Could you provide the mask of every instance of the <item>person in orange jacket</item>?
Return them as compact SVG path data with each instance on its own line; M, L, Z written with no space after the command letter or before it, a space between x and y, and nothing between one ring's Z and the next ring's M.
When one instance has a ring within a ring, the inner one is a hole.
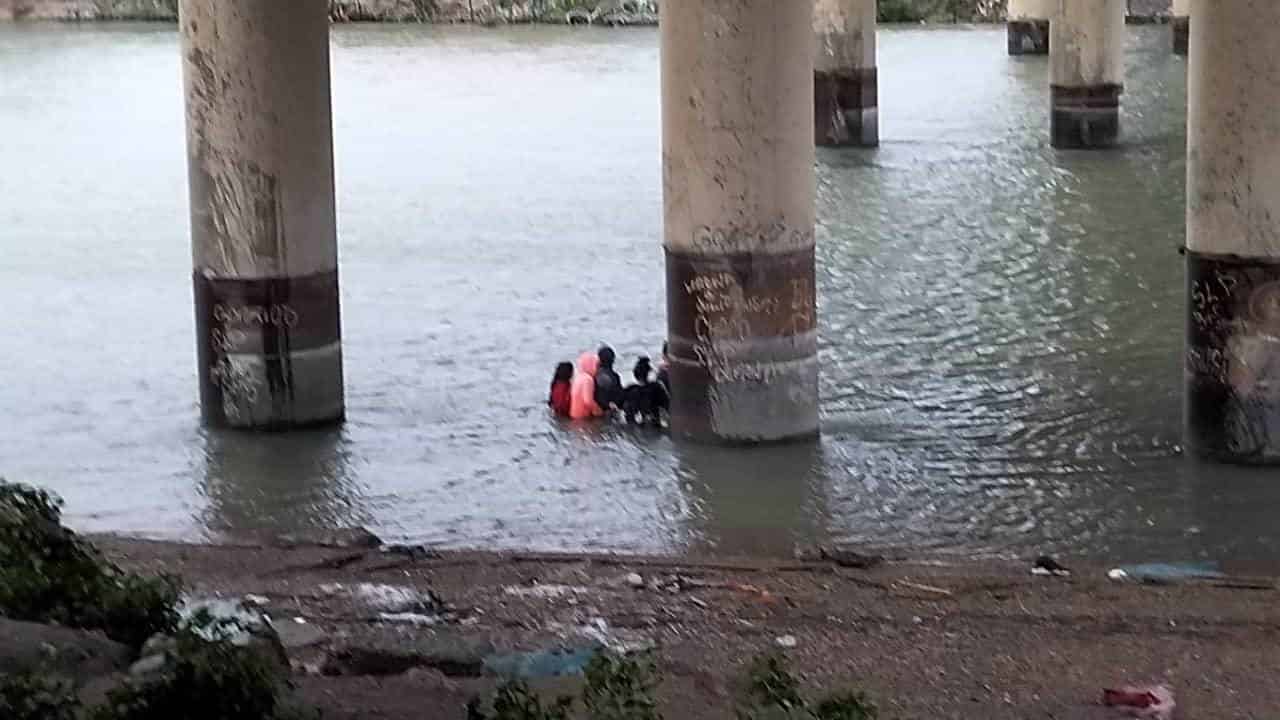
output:
M578 358L577 371L574 375L571 386L570 411L570 418L577 420L600 417L603 415L603 411L595 400L596 387L595 382L595 376L599 367L599 359L597 354L592 352L585 352Z

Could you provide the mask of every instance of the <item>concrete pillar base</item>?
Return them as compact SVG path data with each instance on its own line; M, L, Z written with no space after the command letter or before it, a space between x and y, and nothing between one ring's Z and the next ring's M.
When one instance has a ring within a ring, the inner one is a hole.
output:
M1186 394L1186 437L1190 450L1204 457L1237 464L1280 464L1280 387L1271 368L1280 363L1280 258L1264 259L1186 251L1188 307L1185 362Z
M815 438L818 434L818 377L815 305L815 252L810 248L778 254L736 253L709 255L666 250L672 397L671 411L672 427L681 436L700 442L740 445Z
M1173 17L1171 21L1172 44L1174 54L1184 56L1188 55L1189 47L1190 17L1184 16L1182 17Z
M1051 142L1053 147L1064 149L1085 149L1108 148L1116 145L1119 137L1119 105L1124 86L1117 84L1105 84L1091 87L1077 87L1051 86Z
M200 392L203 418L211 426L263 430L284 430L342 422L344 409L337 270L308 276L265 278L220 278L198 271L193 274L198 342Z
M874 147L879 145L878 124L878 73L876 68L852 68L840 71L815 71L815 133L816 143L821 146L855 146Z
M1046 19L1025 19L1023 20L1010 20L1007 24L1008 55L1049 55L1050 41L1050 21Z

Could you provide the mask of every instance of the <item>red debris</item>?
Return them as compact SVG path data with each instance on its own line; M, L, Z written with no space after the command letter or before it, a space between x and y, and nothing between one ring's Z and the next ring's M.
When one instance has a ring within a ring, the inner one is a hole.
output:
M1128 686L1115 689L1103 689L1103 704L1109 707L1123 708L1128 716L1150 720L1172 720L1173 714L1176 704L1171 690L1164 686Z

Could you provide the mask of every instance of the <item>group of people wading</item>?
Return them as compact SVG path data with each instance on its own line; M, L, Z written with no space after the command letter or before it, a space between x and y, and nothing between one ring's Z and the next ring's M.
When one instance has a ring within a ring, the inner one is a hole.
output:
M655 369L647 356L638 357L633 369L633 382L625 386L614 368L616 355L612 348L603 345L597 352L585 352L578 358L577 365L567 362L559 363L551 384L548 404L557 416L575 420L610 419L620 415L630 424L661 426L663 414L669 410L670 400L667 347L664 342L660 364Z

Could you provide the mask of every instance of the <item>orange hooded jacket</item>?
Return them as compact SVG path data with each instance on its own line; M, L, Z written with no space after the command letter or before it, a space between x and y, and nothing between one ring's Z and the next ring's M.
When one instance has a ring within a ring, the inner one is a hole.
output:
M577 371L572 380L571 391L570 417L577 420L602 416L603 412L595 401L595 375L599 367L599 360L596 353L586 352L579 357L577 364Z

